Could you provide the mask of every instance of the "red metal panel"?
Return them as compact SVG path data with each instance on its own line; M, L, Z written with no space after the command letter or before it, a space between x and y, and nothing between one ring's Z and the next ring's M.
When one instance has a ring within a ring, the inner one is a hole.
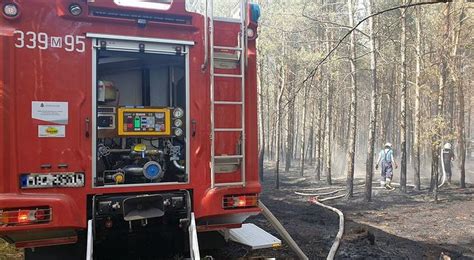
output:
M259 193L257 154L257 112L255 42L250 42L248 61L249 67L246 77L246 149L247 161L246 168L247 188L210 189L210 172L209 71L201 72L204 55L203 42L203 16L184 12L184 1L176 1L172 9L173 13L191 17L191 25L168 24L156 22L150 23L144 28L139 28L135 21L106 18L89 18L86 4L81 2L85 10L79 18L73 18L67 14L67 8L72 1L66 0L47 1L41 0L17 0L22 13L18 19L8 20L0 17L0 172L0 208L45 205L53 207L54 211L63 220L49 224L53 228L86 228L87 196L95 194L138 192L152 192L162 190L192 189L194 197L194 210L197 218L230 214L238 212L258 212L258 209L251 209L227 211L222 209L222 197L227 194ZM196 121L196 134L190 139L190 183L183 185L170 185L137 187L92 188L91 157L91 138L86 135L86 120L92 118L92 44L91 39L84 39L84 50L75 37L80 36L84 37L86 33L118 34L126 36L147 37L193 41L196 45L190 48L190 119ZM19 189L19 177L21 173L35 172L64 171L56 167L63 163L69 164L67 171L81 171L86 173L86 186L82 188L33 189L26 191ZM38 125L47 123L31 118L31 101L60 101L69 103L69 116L65 138L38 138ZM236 45L238 25L219 21L215 26L221 34L217 34L216 44L230 46ZM75 39L74 51L67 51L65 45L61 48L44 47L37 38L33 48L33 37L38 37L39 33L52 37L61 37L64 45L66 34ZM228 90L233 87L239 88L237 81L224 84L224 92L216 94L231 99L240 99L240 93ZM225 123L235 123L241 119L235 111L219 117ZM217 145L223 149L235 149L236 135L229 140ZM97 1L91 5L127 10L123 7L117 7L111 1ZM24 46L17 49L19 33L12 35L12 29L24 32ZM23 227L0 227L0 235ZM49 170L40 169L42 164L51 164L53 168ZM50 199L57 196L57 200Z

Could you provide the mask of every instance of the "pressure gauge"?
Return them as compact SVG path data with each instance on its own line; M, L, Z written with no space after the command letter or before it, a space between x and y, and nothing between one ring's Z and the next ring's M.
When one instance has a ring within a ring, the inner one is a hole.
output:
M173 112L173 117L177 118L181 118L184 114L184 113L183 109L179 108L175 108Z
M183 135L183 130L180 128L176 128L174 131L175 136L179 136L178 137Z
M180 127L184 124L183 123L181 119L176 119L174 122L174 126L176 127Z

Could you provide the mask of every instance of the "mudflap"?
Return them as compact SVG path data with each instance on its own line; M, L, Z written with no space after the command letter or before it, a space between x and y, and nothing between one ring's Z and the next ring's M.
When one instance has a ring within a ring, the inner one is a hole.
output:
M66 259L77 260L81 260L88 259L86 255L86 242L87 238L85 232L78 232L78 242L74 244L60 245L43 247L29 248L25 248L24 253L24 260L62 260Z

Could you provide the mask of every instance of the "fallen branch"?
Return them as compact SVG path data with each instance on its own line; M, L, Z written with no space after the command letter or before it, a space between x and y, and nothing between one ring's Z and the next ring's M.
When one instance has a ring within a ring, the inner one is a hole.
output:
M317 205L325 208L335 212L339 215L339 230L328 254L327 259L330 260L334 259L335 255L337 251L344 232L344 216L342 212L338 209L324 204L317 200L317 198L310 198L310 202Z

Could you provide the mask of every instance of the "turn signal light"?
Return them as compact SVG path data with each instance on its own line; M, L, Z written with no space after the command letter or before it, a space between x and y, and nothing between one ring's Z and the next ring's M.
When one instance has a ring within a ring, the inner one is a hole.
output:
M226 209L246 208L250 207L254 207L258 206L258 195L256 194L247 194L243 195L228 195L224 196L223 201L223 208Z
M6 209L0 210L0 225L26 225L33 224L46 223L51 221L52 213L51 208L31 208L27 209Z

